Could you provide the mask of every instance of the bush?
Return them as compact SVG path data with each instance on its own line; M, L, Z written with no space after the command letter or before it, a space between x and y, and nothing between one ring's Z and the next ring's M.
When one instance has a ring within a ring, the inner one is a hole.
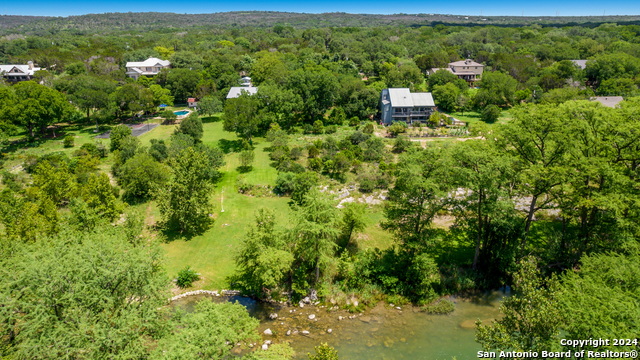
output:
M396 153L402 153L406 151L413 145L411 141L408 138L404 136L398 136L395 141L393 147L393 152Z
M325 133L328 134L332 134L337 132L338 128L336 125L330 125L325 128Z
M320 134L324 133L324 125L322 121L320 120L316 120L313 124L312 129L313 127L313 133L316 134Z
M132 129L125 125L118 125L111 130L110 134L110 138L111 144L110 149L111 151L120 150L122 141L126 138L132 136Z
M482 110L481 115L481 120L485 122L491 123L497 120L501 114L501 110L498 106L494 105L488 105Z
M74 145L75 137L72 135L66 135L63 141L63 145L65 148L69 148L74 147Z
M449 300L442 299L432 303L421 308L421 311L425 312L429 314L444 315L452 313L455 309L455 304Z
M398 135L407 131L407 127L406 123L402 122L394 122L393 124L389 126L387 130L391 135L391 136L395 137Z
M200 275L190 268L188 265L187 267L180 271L179 272L175 281L177 286L181 288L186 288L192 286L193 282L200 280Z

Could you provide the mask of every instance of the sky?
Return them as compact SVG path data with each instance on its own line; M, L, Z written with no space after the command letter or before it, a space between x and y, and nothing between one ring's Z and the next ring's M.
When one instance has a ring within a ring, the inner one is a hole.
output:
M614 15L640 15L640 2L636 0L599 1L591 0L563 0L559 1L543 0L538 1L508 0L485 1L481 0L458 0L454 1L408 0L400 1L378 0L366 0L344 1L335 0L315 1L285 0L267 1L243 0L229 1L191 0L186 2L159 0L104 0L100 1L82 0L63 0L59 1L43 0L30 0L27 7L24 2L13 3L18 6L0 6L0 15L23 15L64 16L111 12L146 12L205 13L254 10L299 12L312 13L335 12L378 14L410 13L427 13L484 16L506 15L513 16L557 16Z

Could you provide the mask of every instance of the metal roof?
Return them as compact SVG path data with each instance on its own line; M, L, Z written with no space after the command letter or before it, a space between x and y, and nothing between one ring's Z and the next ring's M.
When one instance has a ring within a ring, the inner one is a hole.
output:
M151 67L159 65L160 66L165 67L170 65L170 62L167 60L163 60L156 58L152 57L142 62L127 62L126 67Z
M413 106L428 106L432 107L436 105L435 104L431 93L412 93Z
M257 87L251 87L246 86L242 87L231 87L226 98L228 99L232 98L236 98L240 96L242 92L245 92L249 94L249 95L253 95L257 93Z
M403 107L426 106L435 106L431 93L411 93L408 88L388 88L390 102L392 107Z

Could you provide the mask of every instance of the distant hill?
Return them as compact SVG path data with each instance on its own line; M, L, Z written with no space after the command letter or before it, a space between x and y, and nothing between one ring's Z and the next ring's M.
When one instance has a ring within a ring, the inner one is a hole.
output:
M640 24L640 15L622 16L533 17L507 16L488 16L425 14L401 14L385 15L334 13L313 14L285 12L242 11L205 14L182 14L153 12L139 13L109 13L62 17L17 16L9 15L0 15L0 30L4 33L14 32L17 27L23 32L69 29L88 32L139 29L178 28L205 27L209 26L240 27L252 26L257 27L270 27L278 24L301 28L331 27L411 26L432 26L437 24L471 26L487 25L504 26L522 26L534 24L545 26L560 26L573 25L596 26L603 23Z

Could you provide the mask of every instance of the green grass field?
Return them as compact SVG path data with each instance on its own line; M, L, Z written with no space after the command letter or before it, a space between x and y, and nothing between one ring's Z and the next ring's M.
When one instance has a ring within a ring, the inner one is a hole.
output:
M266 196L258 197L241 194L237 192L237 181L240 176L245 183L256 185L274 185L277 175L276 169L270 166L269 153L265 150L270 144L263 138L257 138L253 141L255 157L251 171L242 174L237 170L240 165L238 149L240 143L235 134L224 131L220 115L203 119L204 136L202 140L207 145L220 147L225 153L225 165L220 169L223 175L211 195L213 205L215 222L204 234L188 239L165 240L161 245L166 252L166 272L173 279L181 269L187 266L202 274L204 281L196 283L199 288L210 289L221 289L230 287L226 279L235 271L234 258L249 227L253 225L256 212L261 208L271 209L276 215L276 219L281 226L288 227L292 225L294 214L289 205L289 197L279 197L270 193ZM28 155L41 155L54 151L61 151L70 155L83 144L96 141L94 132L95 126L70 126L60 129L57 137L30 143L20 143L9 149L4 168L8 168L21 164ZM379 227L379 223L384 217L380 206L373 206L365 213L366 229L355 237L360 248L388 248L392 242L392 235ZM142 146L149 146L151 138L168 140L178 125L161 125L139 137ZM147 226L157 222L161 217L155 202L133 205L130 209L145 214ZM304 146L318 137L317 135L291 135L291 146ZM69 134L75 135L75 146L71 148L63 148L63 137ZM110 156L101 162L99 170L109 172L113 158ZM349 134L352 130L344 126L331 136L339 139ZM109 139L102 140L108 147ZM342 186L332 180L334 186ZM148 120L158 123L162 120ZM103 126L101 132L109 128ZM161 233L156 234L162 239Z

